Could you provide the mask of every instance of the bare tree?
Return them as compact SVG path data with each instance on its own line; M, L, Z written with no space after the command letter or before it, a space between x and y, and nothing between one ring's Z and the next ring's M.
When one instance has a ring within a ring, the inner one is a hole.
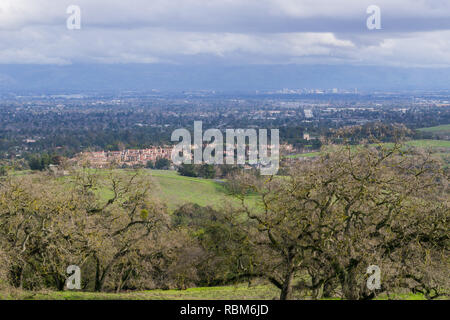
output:
M168 218L165 207L151 196L152 186L148 176L143 175L139 171L133 172L119 172L111 170L99 177L83 171L76 179L79 193L85 197L86 213L93 222L94 229L96 233L95 240L91 242L89 249L96 264L95 279L95 291L102 291L107 279L116 266L120 265L119 272L126 275L131 273L131 266L136 264L136 260L143 245L147 248L152 247L152 243L156 241L158 236L168 228ZM98 196L97 190L101 190L102 195ZM127 280L125 276L121 281Z
M404 150L399 144L392 147L349 147L329 148L318 160L302 163L292 168L288 177L275 177L265 180L246 177L239 177L241 187L236 189L243 205L236 215L241 219L241 228L247 228L251 243L267 256L259 268L264 275L281 290L280 299L291 299L293 288L310 290L316 298L320 298L324 292L338 288L345 299L371 299L377 292L370 292L366 285L366 270L369 265L376 264L383 268L386 284L380 291L389 290L386 286L393 279L412 280L416 282L416 290L431 290L423 283L431 279L426 268L414 267L414 261L420 261L421 253L434 252L427 256L441 274L448 266L448 261L434 260L448 252L448 178L441 169L441 164L433 159L429 154ZM249 191L259 195L258 206L249 206ZM412 259L405 263L405 257ZM439 290L435 285L432 290ZM408 262L412 268L407 268ZM434 295L441 294L433 291Z

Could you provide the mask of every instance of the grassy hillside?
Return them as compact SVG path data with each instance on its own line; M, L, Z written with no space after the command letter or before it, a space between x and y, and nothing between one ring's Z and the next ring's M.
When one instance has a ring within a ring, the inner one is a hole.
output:
M413 140L406 143L408 146L426 148L449 148L450 150L450 141L442 140Z
M448 125L442 125L433 127L423 128L419 129L419 131L427 132L438 133L450 133L450 124L446 124Z
M210 180L198 178L194 178L181 176L175 171L154 170L149 170L149 173L153 178L157 187L157 196L165 202L166 202L171 210L186 202L192 202L204 206L208 205L216 207L224 202L224 199L233 199L228 195L222 181L216 180Z
M427 135L427 136L431 136L438 139L442 139L449 140L450 138L450 124L446 124L448 125L443 125L432 127L424 128L417 130L419 131Z
M154 193L155 197L166 203L171 212L181 205L187 203L195 203L202 206L210 206L218 209L228 202L237 203L237 200L230 195L226 189L224 180L215 179L208 179L187 177L179 175L176 171L166 170L153 170L145 169L145 172L154 183L155 188ZM109 190L99 190L104 200L109 199L112 195ZM96 172L102 174L108 172L103 169L97 169ZM252 205L252 199L250 199L250 205ZM132 171L126 171L131 173Z

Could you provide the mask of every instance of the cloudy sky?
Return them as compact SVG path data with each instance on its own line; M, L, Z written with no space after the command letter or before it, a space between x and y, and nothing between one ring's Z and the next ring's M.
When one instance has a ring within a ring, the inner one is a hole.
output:
M34 64L111 63L238 64L322 63L331 64L409 66L441 67L450 65L450 0L226 0L8 0L0 0L0 64L13 64L19 63ZM381 30L370 30L366 27L367 9L371 5L377 5L381 10ZM67 30L66 21L69 16L66 11L70 5L78 5L81 9L81 30Z

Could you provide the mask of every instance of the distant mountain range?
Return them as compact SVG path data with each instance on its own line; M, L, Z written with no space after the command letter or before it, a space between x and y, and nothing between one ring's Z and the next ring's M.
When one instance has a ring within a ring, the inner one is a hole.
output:
M36 92L40 93L106 91L148 91L154 89L166 91L197 90L240 91L267 90L277 90L285 88L331 88L367 90L450 90L450 68L410 68L367 66L319 65L256 65L234 66L193 65L143 64L78 64L65 66L43 65L0 65L0 92Z

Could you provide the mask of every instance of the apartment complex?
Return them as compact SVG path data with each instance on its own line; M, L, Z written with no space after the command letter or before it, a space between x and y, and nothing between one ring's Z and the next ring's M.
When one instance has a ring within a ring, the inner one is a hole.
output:
M83 152L77 155L76 158L77 162L83 161L88 162L91 167L102 168L107 166L113 163L119 165L125 164L130 166L139 165L146 165L148 161L155 161L160 158L164 158L170 160L171 158L172 147L164 146L162 147L155 147L147 149L128 149L121 151L110 151L88 152Z

